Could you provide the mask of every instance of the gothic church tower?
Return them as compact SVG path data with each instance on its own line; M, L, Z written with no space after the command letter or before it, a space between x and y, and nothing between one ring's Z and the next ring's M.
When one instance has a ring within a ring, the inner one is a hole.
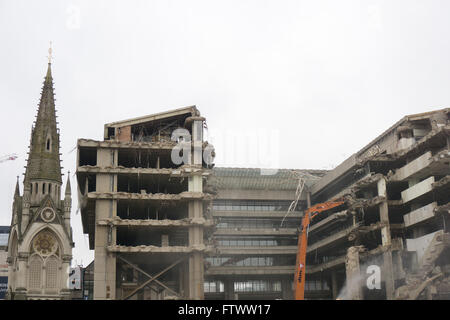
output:
M59 131L57 127L52 73L50 59L43 87L36 119L32 130L27 163L23 185L23 195L20 194L19 181L17 181L14 197L11 227L8 244L8 260L9 269L7 299L68 299L70 294L68 287L68 273L72 256L73 241L70 224L71 196L70 180L68 175L65 191L65 198L61 199L62 176L61 172Z

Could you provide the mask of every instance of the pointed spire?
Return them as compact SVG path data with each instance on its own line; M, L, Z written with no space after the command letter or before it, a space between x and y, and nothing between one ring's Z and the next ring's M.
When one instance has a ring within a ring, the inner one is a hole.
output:
M71 191L70 176L70 171L68 171L67 183L66 184L65 194L66 196L70 196L71 195Z
M41 179L62 183L59 150L59 136L57 128L53 82L51 70L51 47L49 50L49 61L41 96L37 115L34 127L31 135L30 150L25 175L24 183L27 184L32 180L37 179Z
M15 189L14 198L19 197L20 197L20 193L19 182L19 176L17 176L16 188Z

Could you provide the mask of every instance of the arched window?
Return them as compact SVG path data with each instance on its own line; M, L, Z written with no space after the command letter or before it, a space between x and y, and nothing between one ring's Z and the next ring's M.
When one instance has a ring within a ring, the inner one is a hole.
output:
M51 132L49 132L51 131L47 132L45 142L45 151L48 152L52 152L52 144L53 144Z
M33 255L31 258L29 266L29 285L30 289L41 289L42 279L42 259L37 255Z
M56 257L52 256L47 259L46 264L46 288L57 288L57 279L58 261Z
M30 183L30 193L33 194L33 185L34 184Z
M49 194L51 194L52 190L52 184L49 184Z
M46 193L46 183L43 183L42 188L42 192L44 196Z
M57 236L49 229L44 229L35 236L31 242L31 246L30 248L31 254L28 265L28 278L29 288L34 290L47 289L58 289L58 271L61 263L60 256L60 243L57 239Z

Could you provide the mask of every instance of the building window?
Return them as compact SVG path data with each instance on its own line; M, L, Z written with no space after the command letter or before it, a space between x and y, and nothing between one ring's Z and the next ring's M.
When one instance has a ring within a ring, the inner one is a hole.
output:
M29 267L29 285L31 289L41 289L41 285L42 279L41 280L42 270L42 260L39 256L35 255L31 258L31 261Z
M205 281L204 284L204 292L207 293L223 293L224 291L224 283L221 281Z
M228 211L287 211L290 205L290 201L267 201L245 200L218 200L213 202L213 210Z
M234 282L234 291L237 292L281 292L281 281L256 280L251 280L247 281L244 281Z
M50 151L50 139L47 139L46 148L47 151Z
M57 288L57 275L58 263L56 258L54 257L50 257L47 259L46 266L46 287L49 288Z

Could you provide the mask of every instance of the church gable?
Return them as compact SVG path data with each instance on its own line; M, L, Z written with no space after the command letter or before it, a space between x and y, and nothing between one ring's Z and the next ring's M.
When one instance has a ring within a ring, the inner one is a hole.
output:
M61 221L60 213L50 195L46 195L42 201L41 204L34 214L31 223L36 222L53 223L62 224L62 219Z

